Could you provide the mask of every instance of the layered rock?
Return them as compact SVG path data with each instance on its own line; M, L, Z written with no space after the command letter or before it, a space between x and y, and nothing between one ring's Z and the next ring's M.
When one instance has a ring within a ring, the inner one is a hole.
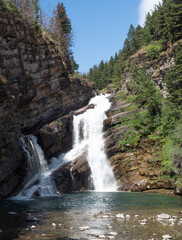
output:
M58 120L58 122L54 122L50 125L44 126L74 110L86 105L94 93L94 86L92 83L75 78L69 78L66 70L64 66L58 46L41 31L36 32L30 25L17 14L14 14L5 7L0 0L0 95L0 115L1 113L0 125L0 198L10 196L19 191L22 182L26 175L26 156L23 151L19 140L22 134L38 134L40 141L49 158L54 152L56 156L64 150L59 142L56 146L52 146L54 139L53 135L58 136L59 140L65 137L65 128L69 128L69 120ZM43 137L50 138L46 147ZM59 126L60 122L64 127ZM69 133L72 129L67 129ZM66 141L70 142L69 137Z
M128 148L126 151L122 151L119 142L124 136L124 135L128 129L128 125L122 125L125 116L129 116L135 111L141 111L139 109L132 111L118 113L122 108L129 107L124 101L114 101L111 108L107 113L108 117L105 121L106 152L113 168L114 174L119 186L119 190L132 191L151 191L156 192L161 191L165 191L171 192L174 188L174 184L172 180L162 178L162 169L160 161L153 161L153 157L155 152L153 146L152 140L141 141L137 147L137 149L132 149L128 144Z

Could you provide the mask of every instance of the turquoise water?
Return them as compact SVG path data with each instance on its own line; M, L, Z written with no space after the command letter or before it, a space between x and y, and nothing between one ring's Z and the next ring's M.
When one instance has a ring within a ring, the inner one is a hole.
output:
M0 228L3 232L0 235L0 239L4 240L15 239L21 240L32 239L47 239L52 240L69 239L102 239L100 235L104 235L105 239L112 239L111 236L115 239L162 239L162 235L169 234L174 239L182 239L182 219L182 197L178 196L171 196L151 194L119 192L107 193L85 192L79 193L63 194L58 197L48 198L42 198L26 201L4 200L0 202ZM156 216L161 213L165 213L175 217L175 222L165 221L160 222L156 220ZM30 213L40 221L34 222L26 222L26 213ZM116 214L122 214L131 216L124 219L116 218ZM88 226L89 230L81 231L78 229L83 226ZM108 235L111 232L117 232L117 236ZM11 215L7 212L16 212L18 215ZM144 219L145 224L141 224Z

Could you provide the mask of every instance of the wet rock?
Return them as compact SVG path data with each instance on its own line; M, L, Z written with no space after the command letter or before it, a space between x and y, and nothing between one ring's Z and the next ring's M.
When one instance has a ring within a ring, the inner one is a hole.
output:
M87 156L87 152L84 152L84 153L77 157L77 158L61 167L52 173L52 180L55 182L57 189L60 193L72 191L80 191L84 188L85 189L93 189L91 178L91 171L86 158Z
M116 217L117 218L125 219L125 217L123 213L121 214L117 214Z
M72 114L76 116L82 114L88 110L88 109L92 109L96 106L94 104L90 104L80 109L77 110Z
M116 232L110 232L109 235L116 236L119 234Z
M71 149L72 145L72 141L73 135L72 137L73 131L73 119L72 115L67 115L65 116L60 118L46 125L39 130L36 135L37 136L39 145L40 145L44 152L45 158L49 160L49 159L53 157L57 157L62 153L66 152Z

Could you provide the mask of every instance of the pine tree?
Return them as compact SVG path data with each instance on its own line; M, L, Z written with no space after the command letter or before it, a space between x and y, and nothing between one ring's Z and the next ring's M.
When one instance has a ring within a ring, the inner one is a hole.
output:
M143 29L139 24L136 28L135 34L133 38L133 43L135 51L136 51L141 48L144 44L144 34Z
M175 51L175 64L170 71L166 74L165 79L166 85L169 93L169 97L170 101L174 102L177 108L182 107L182 44L179 44Z

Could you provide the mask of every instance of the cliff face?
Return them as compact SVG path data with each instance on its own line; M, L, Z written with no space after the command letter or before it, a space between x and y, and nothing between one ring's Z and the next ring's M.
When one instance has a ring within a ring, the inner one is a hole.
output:
M0 112L1 116L0 121L0 198L9 196L15 193L21 188L21 184L26 176L26 157L20 142L20 138L22 134L37 134L44 125L48 124L65 115L69 112L87 104L89 100L94 94L94 84L75 78L69 78L64 66L59 50L55 43L51 40L41 31L35 33L34 29L19 16L8 10L0 0L0 94Z

